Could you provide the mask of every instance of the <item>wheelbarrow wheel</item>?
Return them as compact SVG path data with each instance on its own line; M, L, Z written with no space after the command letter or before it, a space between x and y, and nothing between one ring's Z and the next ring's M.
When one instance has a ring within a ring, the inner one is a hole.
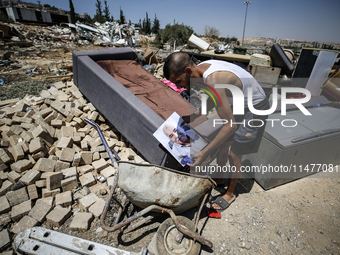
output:
M158 254L171 255L198 255L201 249L201 245L185 235L180 243L176 241L176 239L180 232L178 231L171 218L169 218L161 224L157 232L156 237L156 247ZM177 216L179 223L191 231L195 231L195 226L193 222L187 218L182 216Z

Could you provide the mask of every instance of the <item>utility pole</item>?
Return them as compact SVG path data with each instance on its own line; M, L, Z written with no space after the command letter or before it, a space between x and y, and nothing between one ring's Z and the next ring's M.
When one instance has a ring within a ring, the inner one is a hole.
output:
M243 3L246 4L246 9L245 18L244 25L243 34L242 41L242 45L243 47L244 39L245 32L246 22L247 14L248 4L252 4L251 3L250 1L247 1Z

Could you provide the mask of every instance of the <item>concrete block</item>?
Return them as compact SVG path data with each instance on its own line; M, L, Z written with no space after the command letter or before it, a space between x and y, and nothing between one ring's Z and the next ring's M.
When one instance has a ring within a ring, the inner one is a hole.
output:
M37 186L35 187L42 188L46 187L46 180L38 180L39 181L36 181L35 185Z
M0 158L3 163L9 163L14 160L13 159L13 158L11 153L6 149L0 148Z
M45 220L46 216L52 209L52 205L44 202L42 200L38 200L34 206L31 210L28 215L33 218L37 220L38 222L42 222Z
M83 211L87 212L89 207L94 204L98 199L99 201L99 198L93 193L91 193L79 200L79 208Z
M59 188L52 190L46 189L42 189L42 197L44 198L49 197L53 196L51 197L55 197L55 195L60 193L60 188Z
M42 149L44 150L37 152L39 153L32 154L32 158L36 161L37 161L41 158L45 157L45 156L48 152L47 148Z
M76 167L72 167L70 168L69 168L61 170L62 175L63 173L63 178L65 179L76 176L77 178L77 169Z
M73 200L72 197L72 193L71 191L67 191L56 195L55 200L55 205L59 205L65 207L70 206L68 205L72 205Z
M4 181L0 189L0 196L6 195L5 194L9 191L10 191L13 185L13 183L11 181L7 180L5 181Z
M77 170L80 175L83 175L87 173L92 171L94 168L93 166L89 165L83 165L85 166L81 166L77 167Z
M61 181L61 184L63 192L67 191L72 190L77 187L78 187L78 184L77 177L70 177L72 178L68 178Z
M15 224L11 230L14 234L17 234L23 230L29 228L31 228L38 225L38 221L37 220L32 218L32 217L25 215L19 222Z
M73 162L75 151L75 149L67 148L63 148L61 152L60 159L61 161L72 162Z
M56 226L58 227L62 225L71 215L72 213L70 209L58 206L54 208L46 217L47 222L51 224L52 226Z
M93 159L93 153L88 151L83 151L80 153L81 159L80 164L83 165L90 165L92 163Z
M96 181L92 173L90 172L88 173L87 173L79 177L79 181L80 181L82 186L86 186L89 187L97 183L96 182Z
M31 140L34 139L34 138L31 131L26 131L24 130L21 134L20 136L27 142L30 143Z
M51 208L52 208L54 201L54 197L47 197L45 198L41 198L37 200L38 201L36 202L41 201L51 206Z
M27 186L27 191L29 195L30 200L34 200L38 198L39 198L37 190L37 186L34 184Z
M30 153L36 153L43 150L45 148L45 144L42 138L40 137L36 137L38 138L35 138L30 141L29 148Z
M46 128L45 128L40 125L39 126L35 128L32 132L32 134L34 138L41 137L45 136L48 132Z
M49 124L51 123L51 121L57 118L58 114L58 113L54 111L51 113L46 117L45 117L44 121Z
M70 225L70 229L74 231L86 231L88 230L93 219L93 217L92 213L84 213L80 212L76 214L75 214L74 218L71 223Z
M60 172L55 173L51 174L46 177L46 188L49 190L54 190L61 187L61 182L63 179L63 174Z
M62 137L71 137L72 139L74 131L74 127L67 126L63 126L62 128L61 126L61 133Z
M71 137L62 137L59 141L57 145L57 148L60 149L68 147L68 148L72 148L73 141Z
M99 112L93 111L90 116L89 119L90 120L94 122L97 118L99 114L97 113Z
M27 171L21 178L20 181L24 183L26 185L30 185L35 183L40 178L41 174L39 171L31 169L32 170Z
M107 179L108 178L114 175L116 171L114 168L115 167L109 166L108 167L100 171L100 174Z
M92 166L94 167L97 172L99 172L104 169L108 166L108 163L103 159L102 159L92 162Z
M14 185L21 177L21 175L14 171L10 171L12 172L7 173L7 177L9 181L11 181Z
M23 160L20 160L16 162L11 164L11 168L12 170L17 172L20 173L25 171L31 168L32 168L33 165L31 161L26 159L21 159Z
M105 200L101 199L100 197L94 204L90 206L88 210L97 218L100 218L101 215L105 206Z
M88 151L88 146L86 141L84 139L83 141L82 139L81 144L80 146L82 151ZM91 160L92 162L92 159Z
M55 172L58 172L62 170L70 167L70 163L69 162L65 162L61 161L58 160L55 167Z
M55 168L56 162L57 161L46 158L40 158L37 162L33 169L36 170L43 172L53 172Z
M45 118L47 116L54 111L52 110L54 109L48 108L45 109L40 111L40 113L41 117Z
M15 161L17 161L24 158L25 157L25 153L24 153L23 149L20 144L18 144L13 147L12 148L12 154Z
M77 152L76 154L75 152L74 158L72 163L72 167L78 167L80 163L81 159L81 156L79 152Z
M11 241L10 236L7 229L6 228L4 229L0 232L0 251L4 251L5 249L11 245Z
M64 103L60 102L62 101L56 100L51 104L51 107L61 114L66 117L69 115L69 112L64 109Z
M17 205L30 199L29 198L26 188L27 187L23 187L23 188L13 191L7 193L6 196L10 205L13 206Z
M25 141L20 142L19 144L22 148L24 153L29 153L29 143L28 142L24 140Z
M7 196L1 196L0 199L0 214L6 213L10 211L11 209L11 207L6 197Z
M16 222L20 220L23 217L29 213L32 208L32 202L31 200L27 200L27 201L21 203L17 205L12 207L11 213L11 217L14 222Z
M56 128L59 128L65 125L64 121L62 120L55 119L51 121L51 125Z

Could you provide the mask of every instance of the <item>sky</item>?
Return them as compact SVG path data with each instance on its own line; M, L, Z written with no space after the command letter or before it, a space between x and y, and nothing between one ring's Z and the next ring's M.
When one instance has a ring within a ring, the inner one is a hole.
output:
M303 40L330 43L340 43L340 0L253 0L248 6L245 34L245 37L259 37ZM123 1L119 0L107 0L111 15L118 20L120 16L120 8L122 9L127 21L131 20L132 23L138 23L139 19L143 21L148 11L148 15L152 22L156 14L162 29L168 24L178 23L190 26L198 34L203 34L205 26L215 27L219 30L220 36L227 37L235 36L242 39L246 10L246 6L243 0L216 0L212 1L204 0L189 1L179 0L168 1L158 0L127 0ZM96 9L95 4L97 0L73 0L75 12L81 14L88 13L93 19ZM41 4L48 4L65 10L69 10L69 0L41 0ZM103 7L105 0L101 0ZM32 0L28 2L38 2Z

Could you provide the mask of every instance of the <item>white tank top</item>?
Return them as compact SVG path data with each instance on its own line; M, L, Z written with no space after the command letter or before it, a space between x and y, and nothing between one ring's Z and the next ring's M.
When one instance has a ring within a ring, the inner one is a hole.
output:
M249 107L248 106L248 88L252 88L252 96L253 106L259 103L265 99L265 93L262 88L255 79L252 75L242 68L234 64L225 61L217 60L209 60L201 63L198 65L205 64L210 64L210 66L203 74L203 79L205 83L207 78L211 74L215 72L222 71L227 71L232 73L238 77L242 83L245 102L245 108ZM232 98L228 97L229 102L232 104Z

